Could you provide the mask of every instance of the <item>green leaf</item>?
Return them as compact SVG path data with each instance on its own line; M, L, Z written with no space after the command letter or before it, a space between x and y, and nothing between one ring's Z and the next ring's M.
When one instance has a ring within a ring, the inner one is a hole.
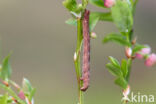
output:
M116 68L113 64L109 63L107 64L106 65L106 66L110 73L112 73L112 75L120 77L118 76L122 76L122 73L120 69Z
M33 88L30 94L29 99L32 100L35 94L36 90L37 89Z
M127 61L124 59L123 59L121 64L121 68L123 75L124 78L126 78L128 72L128 68Z
M100 17L100 21L111 21L109 22L113 21L113 19L111 13L111 12L104 13L100 12L96 12L95 14L98 14Z
M90 16L96 18L94 17L99 17L99 20L104 21L113 21L111 14L111 12L103 13L105 12L91 12Z
M135 4L134 3L134 1L132 0L130 0L131 5Z
M28 79L24 78L23 81L23 86L22 87L24 92L29 93L31 93L32 89L33 89L31 85L31 84Z
M8 95L6 94L4 95L0 98L0 104L9 104L7 103L8 97Z
M63 0L63 5L70 11L75 11L77 9L77 5L76 0L65 0L64 2Z
M128 4L130 3L126 0L117 0L115 6L114 6L111 8L112 14L113 19L116 25L119 29L121 32L130 32L131 28L132 30L133 22L133 17L131 5Z
M98 12L91 12L90 15L90 23L89 21L90 25L90 30L92 31L95 27L99 20L100 21L112 21L112 17L110 12L106 13Z
M32 87L32 86L28 79L24 78L23 80L23 84L22 88L25 94L29 99L31 101L36 91L36 89Z
M135 0L133 4L133 16L135 13L137 4L139 0Z
M9 54L3 61L1 73L1 78L6 81L8 81L9 77L10 79L11 73L11 67L9 62L10 56Z
M77 26L77 20L73 18L69 18L71 19L68 19L65 23L70 25Z
M81 5L77 5L77 4L76 0L65 0L64 2L63 0L63 5L70 11L77 13L81 13L79 12L82 11L83 7Z
M120 64L117 59L116 59L111 56L109 56L109 59L113 65L119 69L120 69Z
M112 42L116 42L124 46L131 46L131 43L130 43L126 40L124 36L114 33L112 33L110 34L105 37L104 38L103 42L106 43L112 41Z
M123 88L124 89L126 89L128 85L128 83L124 78L120 77L115 80L115 84L116 84Z
M90 31L92 31L95 27L98 22L100 17L92 13L90 14L89 23Z
M90 2L91 4L99 7L106 8L104 5L104 1L102 0L89 0L89 4Z
M144 48L146 48L146 46L137 44L137 46L136 44L133 50L133 54L137 53L138 52Z
M83 9L84 7L85 9L88 4L88 0L82 0Z

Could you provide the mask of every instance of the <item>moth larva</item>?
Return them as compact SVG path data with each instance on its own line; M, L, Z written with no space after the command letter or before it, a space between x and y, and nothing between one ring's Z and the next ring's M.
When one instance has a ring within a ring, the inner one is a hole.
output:
M89 23L89 18L90 12L87 10L85 10L83 22L83 59L82 74L82 78L81 78L83 81L83 86L81 88L82 91L86 91L87 90L89 86L89 82L90 72L89 73L90 69L90 38Z

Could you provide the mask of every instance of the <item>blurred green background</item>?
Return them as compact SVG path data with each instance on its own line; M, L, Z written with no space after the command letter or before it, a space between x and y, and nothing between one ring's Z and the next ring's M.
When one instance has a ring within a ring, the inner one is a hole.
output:
M67 11L62 5L62 0L0 0L0 37L1 57L6 56L11 50L13 53L11 58L11 62L13 70L13 74L12 79L20 83L21 83L23 77L27 77L37 89L37 92L35 96L35 104L77 104L77 87L76 78L73 61L73 56L76 44L76 28L66 25L64 21L70 17L70 15ZM85 95L85 104L120 104L122 95L120 88L113 83L114 77L113 78L107 70L106 71L105 65L108 61L108 56L113 56L120 60L123 58L123 48L118 45L111 43L103 45L101 41L106 34L113 31L117 31L116 27L112 24L107 22L100 22L94 31L97 33L98 37L97 39L91 41L91 85L89 89ZM137 9L135 17L135 34L138 38L138 43L149 44L153 48L153 52L156 52L156 37L155 33L156 25L156 0L140 0ZM135 60L133 66L130 84L134 93L140 92L142 94L152 94L156 96L156 67L148 68L144 66L144 62L139 60ZM89 8L93 11L99 10L102 11L104 10L90 5Z

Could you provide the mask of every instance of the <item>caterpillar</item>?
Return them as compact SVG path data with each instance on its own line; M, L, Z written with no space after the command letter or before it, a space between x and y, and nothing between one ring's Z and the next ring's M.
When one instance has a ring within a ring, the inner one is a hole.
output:
M81 80L83 80L83 86L81 88L82 91L86 91L87 90L89 86L90 72L90 37L89 22L89 18L90 12L87 10L86 9L84 13L83 26L83 57L82 76Z

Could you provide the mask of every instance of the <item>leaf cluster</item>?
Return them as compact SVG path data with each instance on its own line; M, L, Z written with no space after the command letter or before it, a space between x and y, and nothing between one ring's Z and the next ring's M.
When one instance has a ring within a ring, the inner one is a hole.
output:
M27 103L26 99L28 99L30 101L32 101L35 93L35 87L34 89L28 79L24 78L23 81L22 87L21 87L14 82L10 79L12 70L11 67L9 59L10 61L10 55L6 56L8 57L5 57L0 68L0 78L2 81L2 83L0 83L0 87L5 90L6 90L6 94L2 95L0 95L0 104L11 104L15 101L12 98L12 97L16 99L15 100L22 102L20 103L23 104ZM19 95L17 95L21 92L25 95L22 95L25 99L21 99ZM16 91L13 91L11 87L14 87L18 90ZM16 94L15 92L16 92L18 93ZM26 103L21 103L24 102Z

